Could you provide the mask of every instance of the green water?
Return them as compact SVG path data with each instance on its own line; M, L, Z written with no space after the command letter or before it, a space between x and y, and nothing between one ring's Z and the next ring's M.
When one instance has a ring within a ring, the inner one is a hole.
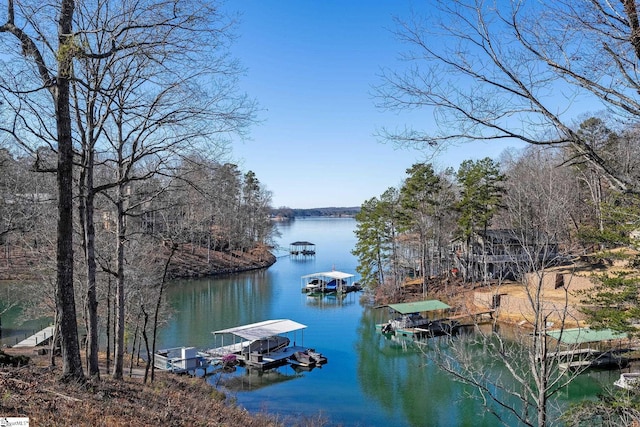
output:
M20 306L14 306L15 301L23 297L23 293L31 291L29 290L23 290L18 282L0 282L0 348L4 346L11 346L41 330L50 324L51 319L47 318L35 319L36 320L25 319ZM9 308L9 302L13 306Z
M428 361L416 347L387 339L375 332L374 326L389 317L383 310L368 308L360 303L361 293L352 293L343 298L311 298L301 292L301 275L334 269L354 274L357 261L350 251L355 246L354 219L298 219L280 226L282 246L287 249L290 242L305 240L316 244L316 257L292 258L283 251L276 264L264 271L246 273L215 279L182 280L172 283L167 295L174 312L167 325L160 331L158 348L189 346L205 349L215 345L211 331L269 319L288 318L309 326L297 340L327 356L329 362L320 368L298 372L288 365L263 374L250 373L240 369L233 373L208 377L208 381L219 386L225 383L228 392L239 404L254 412L268 411L284 417L325 417L333 425L356 426L489 426L500 425L494 416L488 413L478 401L469 397L474 390L457 382ZM565 407L570 402L593 397L602 391L602 384L609 385L620 375L616 372L595 372L581 376L551 404ZM37 327L37 322L26 326L17 325L18 309L2 317L4 332L2 344L11 344L13 340Z
M345 299L308 297L300 292L302 275L334 269L354 274L357 261L350 252L355 243L355 220L316 218L299 220L281 225L281 245L286 249L291 242L305 240L316 244L317 256L304 258L279 257L278 262L266 271L242 274L220 279L179 281L173 284L169 296L176 311L173 320L163 330L160 337L162 347L192 345L201 348L214 347L212 331L243 324L278 318L288 318L309 326L304 332L304 345L314 347L328 357L329 362L320 369L298 372L288 365L261 375L239 369L235 373L209 377L211 383L228 385L232 396L242 405L253 412L268 411L292 417L321 415L330 420L332 425L361 426L487 426L500 425L494 416L485 411L479 401L472 399L473 389L456 382L426 359L416 347L387 339L375 332L375 324L386 320L384 310L367 308L360 303L361 294L348 294ZM569 402L584 398L591 398L602 390L602 384L611 384L619 376L617 372L599 372L582 376L554 401L563 408Z

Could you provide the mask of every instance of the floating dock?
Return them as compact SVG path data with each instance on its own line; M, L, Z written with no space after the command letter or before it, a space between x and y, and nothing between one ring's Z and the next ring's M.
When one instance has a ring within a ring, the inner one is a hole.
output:
M48 326L40 331L17 343L12 347L30 347L43 346L49 344L54 334L54 326Z
M302 292L312 294L326 294L333 293L342 294L361 290L361 286L355 282L355 275L348 273L332 270L333 271L313 273L301 277L302 285Z
M326 358L312 349L296 344L296 337L294 336L293 345L289 346L290 340L282 335L292 333L302 332L307 326L288 319L275 319L221 330L213 332L214 336L224 339L224 335L231 335L235 341L240 340L231 344L224 345L207 350L200 354L212 361L218 361L223 363L236 362L247 367L265 370L288 363L297 364L296 356L298 353L315 354L317 359L317 364L326 363Z
M197 350L193 347L176 347L178 348L173 348L155 351L154 364L155 368L176 373L183 373L192 371L198 368L203 368L210 365L210 361L197 352Z
M559 369L563 371L582 371L594 368L604 369L619 368L627 366L629 362L629 358L622 355L630 350L622 347L623 342L628 344L628 335L608 329L596 330L584 327L582 328L571 328L547 331L546 335L557 341L559 347L568 349L548 354L562 360L558 365ZM585 345L588 347L580 347Z
M399 314L399 317L391 319L386 323L376 325L376 330L384 334L391 334L404 337L413 337L417 338L443 335L455 332L459 326L459 322L449 319L446 315L452 307L439 300L426 300L406 303L387 304L376 308L387 308L394 313Z
M290 244L289 251L290 254L296 256L314 256L316 253L315 244L307 241L297 241Z

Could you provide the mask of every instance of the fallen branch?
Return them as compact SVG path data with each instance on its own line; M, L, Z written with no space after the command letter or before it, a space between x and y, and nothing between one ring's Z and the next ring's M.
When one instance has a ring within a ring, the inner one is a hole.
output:
M43 389L43 391L51 393L67 400L75 402L80 402L83 400L81 399L80 399L65 395L55 391L48 389Z

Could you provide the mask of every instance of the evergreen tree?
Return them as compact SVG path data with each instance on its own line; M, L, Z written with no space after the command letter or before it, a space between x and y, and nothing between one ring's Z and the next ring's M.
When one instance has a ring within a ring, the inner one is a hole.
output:
M505 180L505 176L500 173L499 165L488 157L477 161L467 160L462 162L456 175L461 188L460 200L457 205L459 213L458 224L461 236L466 241L468 248L466 253L471 254L471 236L478 231L486 231L490 225L492 219L501 206L501 200L504 192L501 183ZM465 275L467 280L470 271L473 267L469 256Z
M361 276L361 280L366 286L373 288L385 283L385 280L391 281L393 288L397 290L399 275L397 271L398 263L396 240L396 222L397 218L398 192L396 188L388 188L380 198L373 198L366 201L356 215L357 224L355 233L357 238L357 243L352 253L358 257L359 263L356 269Z
M438 195L442 189L441 179L435 172L431 164L419 163L406 170L408 177L405 181L400 191L400 202L402 210L401 221L401 231L416 234L420 253L419 257L420 273L423 278L423 292L426 292L426 280L429 274L433 269L430 256L430 250L433 246L436 227L436 214L439 203Z
M629 272L619 272L614 275L602 274L594 277L595 287L586 291L581 291L583 306L580 310L587 315L589 326L595 329L602 329L607 328L615 331L638 335L640 334L635 323L640 316L640 294L638 294L638 278L631 276Z

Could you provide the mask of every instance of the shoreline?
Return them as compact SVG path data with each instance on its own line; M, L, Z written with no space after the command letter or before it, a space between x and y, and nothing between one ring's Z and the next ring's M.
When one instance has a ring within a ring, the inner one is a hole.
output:
M247 251L234 251L226 252L210 250L188 244L183 244L176 251L168 271L170 279L187 279L192 278L215 277L269 268L277 261L277 257L271 252L271 247L264 245L259 245ZM32 281L42 277L34 266L43 255L26 253L15 251L10 258L0 265L0 283L5 282ZM159 252L168 254L168 249L159 247Z

